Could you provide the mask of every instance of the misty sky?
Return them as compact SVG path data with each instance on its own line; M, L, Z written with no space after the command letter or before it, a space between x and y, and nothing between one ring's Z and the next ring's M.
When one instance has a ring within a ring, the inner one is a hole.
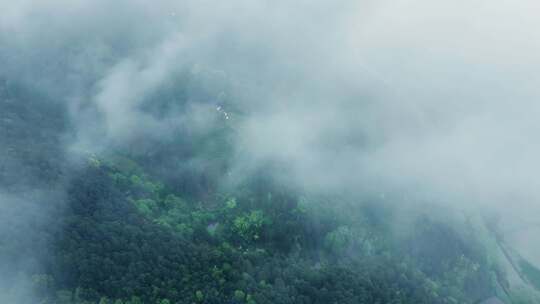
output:
M451 1L407 0L383 1L225 1L174 1L0 0L0 75L33 85L68 105L78 136L65 147L67 151L92 150L103 151L112 143L125 141L135 134L170 136L167 129L187 123L206 129L213 105L194 106L186 113L173 113L162 121L140 110L140 106L151 94L182 73L188 73L214 89L210 90L218 104L223 96L248 113L237 120L237 171L242 172L268 160L286 163L295 183L315 191L337 191L357 189L379 193L402 192L411 197L421 197L435 204L472 212L497 212L510 227L522 227L522 221L534 224L540 207L539 155L540 107L540 35L539 2L531 0ZM540 250L528 248L529 255L540 258Z

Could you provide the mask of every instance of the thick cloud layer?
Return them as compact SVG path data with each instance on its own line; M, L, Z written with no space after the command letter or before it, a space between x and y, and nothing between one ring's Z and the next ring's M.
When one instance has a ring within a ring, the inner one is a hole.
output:
M535 15L540 5L533 1L453 1L445 3L423 0L377 1L246 1L238 0L221 3L210 1L43 1L0 2L0 59L3 74L37 86L69 104L78 136L68 149L102 150L112 143L124 141L135 135L168 136L169 127L190 123L205 128L214 105L196 106L188 112L172 113L161 120L143 111L140 105L163 85L184 74L199 78L209 86L207 99L218 104L225 94L247 113L237 120L237 171L243 172L267 162L283 162L290 171L276 173L312 191L363 191L377 193L399 193L414 200L420 199L459 210L502 214L503 222L512 227L521 221L533 222L540 205L539 182L536 175L539 167L540 142L536 140L539 129L540 33L536 30L540 25Z

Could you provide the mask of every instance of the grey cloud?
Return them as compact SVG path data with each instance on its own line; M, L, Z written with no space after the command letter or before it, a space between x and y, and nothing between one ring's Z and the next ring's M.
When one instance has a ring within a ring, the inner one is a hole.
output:
M217 87L225 83L231 86L236 105L248 113L236 121L237 172L245 172L269 161L284 163L290 172L277 172L276 177L289 176L296 184L314 191L365 191L377 193L406 191L411 196L425 197L450 208L496 212L510 225L518 216L504 216L510 205L520 217L534 216L539 206L540 193L536 176L540 146L536 140L539 127L538 114L540 49L536 1L455 1L446 3L423 0L379 1L302 1L293 3L282 1L229 1L222 3L207 1L119 1L57 1L39 4L34 1L0 4L1 58L8 72L35 81L69 102L79 138L72 146L107 147L107 143L124 140L135 134L165 136L169 127L190 123L206 128L214 112L212 103L192 106L188 111L162 119L142 111L141 106L153 92L179 74L202 67L202 74L220 75L208 82ZM53 63L67 48L70 55L58 64ZM29 76L36 65L42 67L43 72ZM218 103L219 89L210 97Z

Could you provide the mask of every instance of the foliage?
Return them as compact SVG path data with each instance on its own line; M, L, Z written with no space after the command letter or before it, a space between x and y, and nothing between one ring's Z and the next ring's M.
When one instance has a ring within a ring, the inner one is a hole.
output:
M244 214L235 218L233 222L233 230L246 240L258 240L260 236L264 223L269 220L265 220L263 212L260 210L254 210Z
M322 196L306 193L275 181L264 167L238 182L229 180L232 146L230 138L234 122L217 120L203 132L192 134L188 128L170 131L174 135L170 141L142 138L103 154L80 153L84 159L73 166L61 155L60 143L65 124L62 108L44 108L33 95L17 87L6 87L3 83L0 87L0 126L3 130L1 155L0 185L13 192L28 184L38 185L47 191L25 194L24 199L15 202L19 208L7 208L0 216L5 229L0 232L0 259L10 262L0 266L1 273L27 282L28 294L35 294L41 304L124 304L241 303L256 304L303 303L308 304L349 303L471 303L495 292L494 266L475 245L474 237L462 237L451 227L443 223L420 219L411 234L404 239L395 238L389 224L393 216L379 201L347 199L338 194ZM159 97L159 107L146 109L153 115L166 115L167 111L182 109L175 96L185 96L184 89L171 85L171 94ZM36 211L45 206L51 209L45 216ZM36 303L35 298L19 304ZM22 103L8 102L16 98ZM531 279L537 274L530 270Z

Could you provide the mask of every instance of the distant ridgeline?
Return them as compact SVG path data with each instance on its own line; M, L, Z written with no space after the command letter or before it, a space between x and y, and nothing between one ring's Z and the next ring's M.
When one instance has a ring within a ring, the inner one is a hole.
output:
M524 289L512 290L516 286L507 276L508 268L499 261L511 259L527 282L522 285L539 287L540 271L526 261L501 255L501 241L480 221L466 222L460 231L443 222L425 217L418 219L407 236L396 237L390 224L393 212L375 198L357 202L330 195L322 197L296 191L269 178L262 170L234 187L222 187L220 182L227 172L227 159L230 148L228 121L208 132L153 145L152 152L118 148L101 155L88 155L84 165L74 165L66 160L62 141L68 129L64 108L53 102L41 102L40 96L3 81L0 85L0 175L1 195L0 230L1 292L13 303L112 303L116 304L215 303L241 303L256 304L297 303L313 304L346 303L477 303L495 296L505 303L534 303ZM194 157L207 160L205 170L185 164Z

